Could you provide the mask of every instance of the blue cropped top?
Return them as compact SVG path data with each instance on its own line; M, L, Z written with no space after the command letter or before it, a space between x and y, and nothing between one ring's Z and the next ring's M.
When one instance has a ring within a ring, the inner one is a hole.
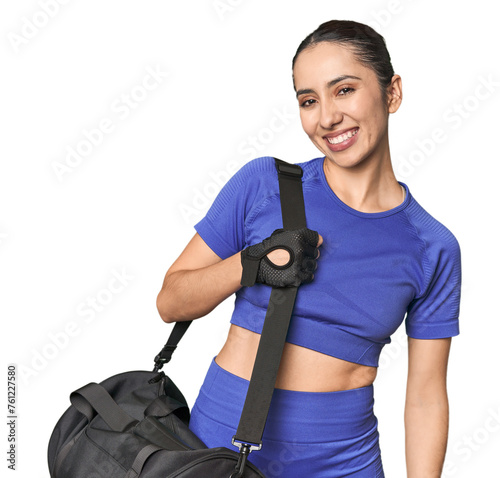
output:
M400 183L407 190L404 202L395 208L379 213L364 213L351 208L340 200L326 182L322 157L298 164L303 168L303 190L308 227L319 232L324 239L314 281L300 286L287 338L288 342L354 363L377 366L381 350L405 318L406 333L412 338L429 339L450 337L459 334L458 322L461 278L460 248L451 232L424 210L411 195L407 185ZM273 157L261 157L246 163L224 186L204 218L194 228L210 248L223 260L248 246L260 242L282 225L278 179ZM257 284L251 287L243 287L237 291L231 323L261 334L271 290L268 286Z

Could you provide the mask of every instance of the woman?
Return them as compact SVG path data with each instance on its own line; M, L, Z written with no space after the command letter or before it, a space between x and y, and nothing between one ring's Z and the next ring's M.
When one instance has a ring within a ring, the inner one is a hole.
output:
M402 79L394 73L384 39L367 25L349 21L331 21L322 25L301 43L293 60L293 78L303 129L323 156L300 164L304 170L303 183L308 228L316 232L321 253L312 281L301 284L280 368L261 450L249 456L266 476L301 477L383 477L376 418L373 413L373 387L380 351L406 316L406 328L409 338L409 366L405 412L407 477L440 477L447 443L448 413L446 374L451 337L457 335L461 272L459 247L455 237L416 202L405 184L397 182L392 168L388 138L388 116L398 110L402 100ZM204 219L195 226L197 233L168 271L156 305L163 320L169 322L194 319L205 315L236 291L236 300L227 341L212 363L192 412L191 428L209 446L231 446L248 385L270 293L264 277L251 287L240 287L246 257L281 224L278 182L272 157L253 159L228 181ZM288 263L289 252L278 248L267 256L277 266Z

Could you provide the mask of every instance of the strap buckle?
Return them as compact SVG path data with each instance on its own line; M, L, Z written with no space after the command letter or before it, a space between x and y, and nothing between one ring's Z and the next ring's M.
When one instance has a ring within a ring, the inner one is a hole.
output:
M236 439L236 435L232 437L232 445L236 447L242 452L242 448L248 448L248 454L253 451L259 451L262 447L262 441L258 444L254 444L243 442L239 441L241 440Z
M167 364L171 359L173 353L177 347L177 345L171 345L167 344L154 359L155 365L154 373L160 370L166 362Z
M231 474L229 478L243 478L244 471L248 456L252 451L256 450L260 450L262 447L262 443L258 444L251 444L239 441L233 436L232 440L232 444L239 448L239 458L237 463L235 467L235 471Z
M281 160L276 160L276 166L279 173L284 175L289 176L296 178L302 178L303 174L303 171L301 167L297 165L285 162Z

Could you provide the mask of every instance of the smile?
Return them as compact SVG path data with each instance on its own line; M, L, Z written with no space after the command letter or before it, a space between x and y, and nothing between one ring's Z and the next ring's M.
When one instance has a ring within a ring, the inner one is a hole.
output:
M358 128L351 130L346 133L337 136L332 138L328 137L326 138L330 144L338 144L348 140L348 139L357 134L358 130Z

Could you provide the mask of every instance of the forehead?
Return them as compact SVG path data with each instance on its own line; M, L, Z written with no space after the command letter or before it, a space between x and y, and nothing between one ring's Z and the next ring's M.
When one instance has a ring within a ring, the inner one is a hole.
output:
M316 85L325 83L336 77L343 75L352 75L368 81L373 80L374 72L365 66L357 60L349 47L329 42L322 42L306 49L301 52L297 58L293 69L294 81L296 89L305 88L310 88Z

